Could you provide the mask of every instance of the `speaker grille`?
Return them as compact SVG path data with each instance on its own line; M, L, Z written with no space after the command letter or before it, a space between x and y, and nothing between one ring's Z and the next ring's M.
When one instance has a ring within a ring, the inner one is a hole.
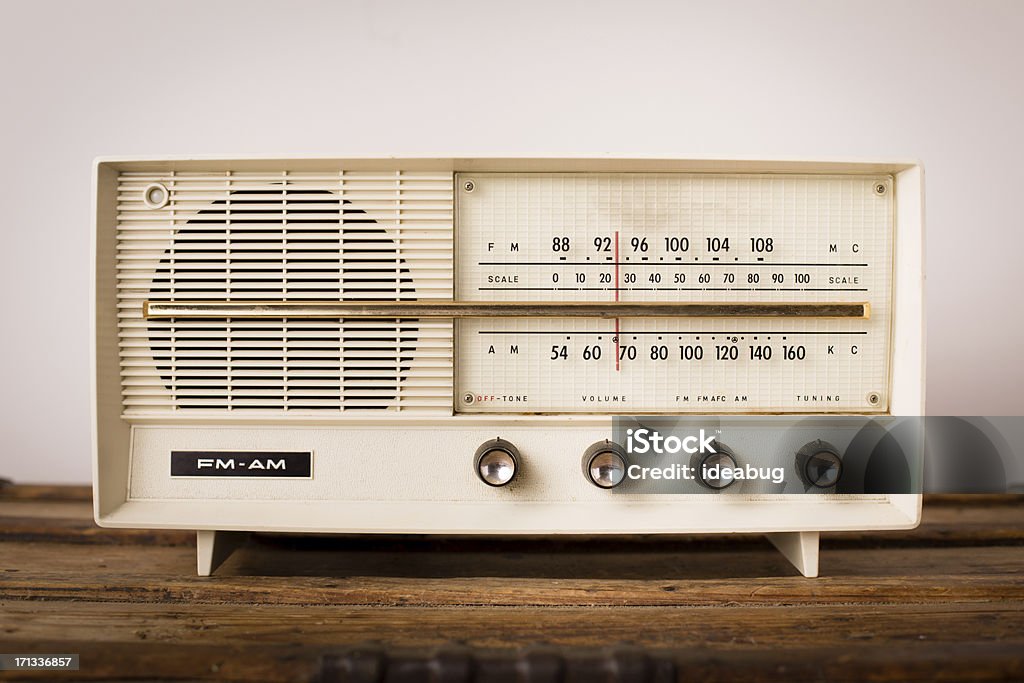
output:
M403 319L375 320L198 319L144 320L142 301L375 300L452 299L452 177L450 173L368 172L251 174L229 173L122 174L118 185L118 290L123 400L125 416L165 415L171 412L247 415L263 413L322 415L329 412L450 411L452 398L452 325L450 321ZM166 188L166 205L145 200L146 191L156 183Z

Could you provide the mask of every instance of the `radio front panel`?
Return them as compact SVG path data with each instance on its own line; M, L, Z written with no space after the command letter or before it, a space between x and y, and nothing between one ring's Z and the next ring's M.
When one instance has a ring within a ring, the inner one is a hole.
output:
M604 480L615 416L890 416L923 414L921 172L915 163L569 159L306 159L110 159L96 164L94 332L96 518L101 525L261 531L471 533L592 533L744 531L798 534L797 543L775 539L790 557L820 529L905 528L918 523L920 496L895 494L788 496L806 491L794 475L782 486L734 482L709 496L707 482L688 482L669 493L607 490ZM758 463L794 473L793 443L771 436L729 444L736 466ZM840 461L846 441L834 435L830 457ZM214 542L200 535L200 555Z

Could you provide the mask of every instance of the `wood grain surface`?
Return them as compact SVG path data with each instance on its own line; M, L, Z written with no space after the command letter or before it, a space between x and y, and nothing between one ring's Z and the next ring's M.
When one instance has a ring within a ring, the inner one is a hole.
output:
M1024 680L1024 501L1016 496L926 497L923 526L913 531L824 535L819 579L801 578L761 536L530 539L255 535L210 578L196 577L193 532L100 529L93 525L87 488L21 486L0 487L0 653L80 653L81 670L61 677L82 680L364 681L815 680ZM55 673L6 673L0 680L52 680Z

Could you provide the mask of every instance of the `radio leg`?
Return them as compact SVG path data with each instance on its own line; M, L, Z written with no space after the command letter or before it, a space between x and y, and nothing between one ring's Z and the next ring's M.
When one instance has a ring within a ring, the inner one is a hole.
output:
M800 573L809 578L818 577L819 541L819 532L813 532L787 532L766 534L768 539L796 568Z
M197 535L197 570L199 576L209 576L249 537L247 532L198 530Z

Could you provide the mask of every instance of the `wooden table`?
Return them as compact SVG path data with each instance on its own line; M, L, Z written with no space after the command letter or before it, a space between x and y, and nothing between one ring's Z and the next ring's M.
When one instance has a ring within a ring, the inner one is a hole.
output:
M475 680L515 681L668 680L1024 680L1024 497L927 497L922 527L913 532L823 535L820 578L804 579L761 537L529 540L445 539L414 537L254 537L210 578L195 577L194 533L108 530L93 525L88 490L82 488L9 486L0 489L0 652L80 653L79 679L272 681L413 680ZM21 677L52 680L50 672Z

